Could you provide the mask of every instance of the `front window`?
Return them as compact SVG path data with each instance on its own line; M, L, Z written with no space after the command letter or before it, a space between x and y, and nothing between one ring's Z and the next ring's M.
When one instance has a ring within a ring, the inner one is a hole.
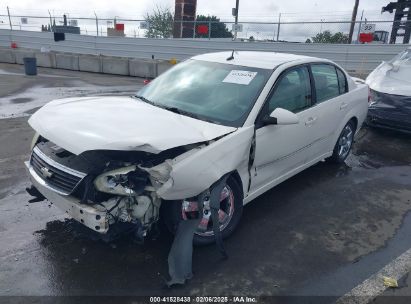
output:
M303 66L291 70L282 76L276 85L274 92L269 100L269 111L270 113L277 108L282 108L290 111L294 113L297 113L311 106L311 88L309 72L307 67Z
M256 100L271 74L272 70L255 68L194 60L189 60L179 64L154 80L138 92L137 96L145 101L181 114L224 125L238 127L244 123Z

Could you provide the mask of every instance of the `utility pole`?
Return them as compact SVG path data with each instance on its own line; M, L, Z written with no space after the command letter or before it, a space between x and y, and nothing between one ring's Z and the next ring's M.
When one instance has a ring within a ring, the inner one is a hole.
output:
M12 25L12 23L10 13L8 5L7 7L8 17L9 19L10 29L13 30Z
M352 39L355 25L357 14L359 4L359 0L355 0L355 3L352 15L350 30L349 35L348 43L350 44L352 43Z
M53 24L52 20L52 16L51 15L50 10L48 10L50 21L50 28L52 28L52 24Z
M238 39L237 38L237 26L238 22L239 6L239 0L236 0L235 16L235 31L234 40Z
M99 29L98 18L96 12L94 11L96 23L96 26L97 36L99 36Z
M277 34L277 43L279 39L280 28L281 20L281 13L279 13L278 21Z

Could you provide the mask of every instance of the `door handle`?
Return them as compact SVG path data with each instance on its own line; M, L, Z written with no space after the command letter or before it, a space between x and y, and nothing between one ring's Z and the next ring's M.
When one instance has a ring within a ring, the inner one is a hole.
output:
M314 124L316 122L317 118L315 117L310 117L305 123L306 126L310 126Z
M347 108L348 104L344 102L342 102L340 106L340 110Z

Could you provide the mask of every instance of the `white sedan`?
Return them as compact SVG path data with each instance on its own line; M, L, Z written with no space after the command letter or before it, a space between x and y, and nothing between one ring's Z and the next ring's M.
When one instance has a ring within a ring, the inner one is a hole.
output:
M343 163L349 154L356 134L368 114L368 85L355 81L340 67L331 61L317 58L269 52L221 52L196 56L177 65L141 89L134 97L91 97L71 98L52 101L36 112L28 121L37 134L33 140L31 158L26 163L33 186L29 192L39 198L46 198L78 221L93 230L105 234L118 222L128 223L136 227L137 234L142 238L162 216L170 229L174 231L180 221L198 218L198 228L195 235L195 243L212 243L218 228L212 223L218 221L223 238L228 236L239 223L244 205L283 181L324 159Z

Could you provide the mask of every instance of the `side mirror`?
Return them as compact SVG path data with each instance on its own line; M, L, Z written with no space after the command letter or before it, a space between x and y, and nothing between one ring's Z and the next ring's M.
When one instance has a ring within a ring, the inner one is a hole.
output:
M270 115L269 117L264 118L264 121L263 119L265 125L286 125L297 124L299 123L299 119L297 115L296 114L284 109L280 108L276 108Z

